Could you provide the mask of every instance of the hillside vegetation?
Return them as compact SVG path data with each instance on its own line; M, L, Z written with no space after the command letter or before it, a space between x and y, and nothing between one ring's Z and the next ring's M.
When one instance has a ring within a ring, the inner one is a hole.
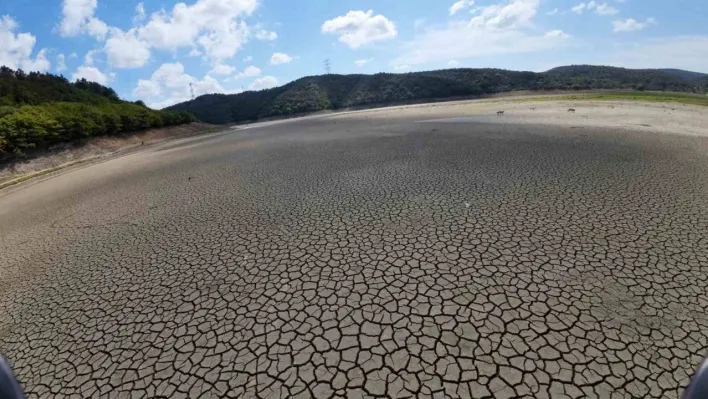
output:
M194 117L186 112L152 110L140 102L133 103L120 100L112 89L93 82L80 80L71 84L65 77L33 72L28 74L20 70L16 71L3 66L0 70L0 160L22 153L29 148L42 148L52 144L101 135L111 135L150 128L180 124L193 121Z
M305 77L279 87L230 95L216 94L201 96L193 100L175 105L167 109L192 112L199 120L211 123L223 123L249 121L266 117L283 116L330 109L466 96L475 96L521 90L562 90L625 89L643 91L666 91L705 94L708 90L708 75L678 70L638 70L610 67L580 65L555 68L542 73L512 71L497 69L455 69L399 74L382 73L373 75L328 75Z

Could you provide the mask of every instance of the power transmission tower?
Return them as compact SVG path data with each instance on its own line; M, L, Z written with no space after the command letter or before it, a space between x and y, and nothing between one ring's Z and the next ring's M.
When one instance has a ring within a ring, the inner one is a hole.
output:
M195 98L195 97L193 85L191 82L189 85L190 86L191 98L193 101Z
M326 74L331 74L331 66L330 61L329 59L325 59L324 62L324 66Z

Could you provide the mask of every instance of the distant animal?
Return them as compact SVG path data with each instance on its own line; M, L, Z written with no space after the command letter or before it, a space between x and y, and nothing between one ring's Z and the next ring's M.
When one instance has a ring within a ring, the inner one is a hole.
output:
M575 113L576 110L574 108L570 108L569 107L568 112L573 113Z
M612 105L611 105L608 107L613 109L616 107Z
M537 108L533 107L529 109L532 111L535 111L536 109Z
M497 116L502 116L504 115L504 111L497 111Z

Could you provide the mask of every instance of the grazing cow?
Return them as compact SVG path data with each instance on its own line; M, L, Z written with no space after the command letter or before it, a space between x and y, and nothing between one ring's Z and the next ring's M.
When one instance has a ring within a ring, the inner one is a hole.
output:
M504 111L497 111L497 116L502 116L504 115Z
M569 107L568 112L573 113L575 113L576 110L574 108L570 108Z

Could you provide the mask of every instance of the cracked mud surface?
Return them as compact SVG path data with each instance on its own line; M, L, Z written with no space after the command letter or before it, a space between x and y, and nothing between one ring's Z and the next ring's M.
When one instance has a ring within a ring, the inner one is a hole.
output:
M678 397L708 348L708 138L629 131L497 124L417 123L413 117L382 120L362 114L283 123L149 150L73 172L0 196L0 350L10 359L29 397L77 396L254 397L517 397Z

